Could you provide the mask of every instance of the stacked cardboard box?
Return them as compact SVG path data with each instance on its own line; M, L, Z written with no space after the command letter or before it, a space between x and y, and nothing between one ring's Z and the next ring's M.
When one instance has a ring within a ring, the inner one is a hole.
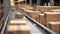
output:
M46 14L46 21L49 21L47 22L52 21L60 21L59 17L60 19L60 12L45 12Z
M34 12L31 10L24 10L24 12L29 16L32 14L29 12Z
M10 25L26 25L27 22L24 20L10 20Z
M33 10L38 11L45 12L49 12L53 9L60 9L60 6L35 6L35 8L33 8Z
M38 19L41 24L46 25L45 20L45 14L39 14L39 15Z
M24 8L29 9L30 9L31 6L26 4L25 6L24 4Z
M40 11L36 11L28 10L24 10L26 14L35 20L36 20L38 16L41 12Z
M35 20L39 17L37 16L41 13L38 11L34 11L30 12L30 17Z
M46 15L46 24L49 22L55 22L60 21L60 12L44 12L46 13L45 17Z
M23 8L28 9L26 10L30 9L32 9L34 8L29 5L20 5L20 9Z
M48 25L47 25L49 29L50 29L57 33L58 34L60 34L60 22L48 22Z

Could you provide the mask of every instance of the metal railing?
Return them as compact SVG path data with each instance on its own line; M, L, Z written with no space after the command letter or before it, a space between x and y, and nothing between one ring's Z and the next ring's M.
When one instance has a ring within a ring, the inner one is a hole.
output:
M9 20L9 13L5 20L3 26L0 34L5 34L6 30L5 32L7 25L7 24Z

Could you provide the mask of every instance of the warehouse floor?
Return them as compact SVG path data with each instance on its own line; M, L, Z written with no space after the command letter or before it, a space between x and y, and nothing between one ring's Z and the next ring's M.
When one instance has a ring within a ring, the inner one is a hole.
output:
M33 25L24 15L23 19L16 19L15 16L16 13L21 13L17 11L15 12L10 11L10 20L14 19L17 20L26 20L27 22L28 27L29 25L30 31L31 33L29 34L44 34L40 31L39 30L39 29L34 26L36 25Z

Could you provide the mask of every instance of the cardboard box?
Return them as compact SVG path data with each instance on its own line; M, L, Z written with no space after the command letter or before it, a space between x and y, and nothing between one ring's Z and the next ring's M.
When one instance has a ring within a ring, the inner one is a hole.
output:
M38 22L44 25L46 25L45 20L45 14L39 14L38 20L40 21Z
M19 30L18 29L17 25L9 25L7 29L7 34L17 34L15 33Z
M30 17L35 20L37 20L38 16L40 13L39 11L32 11L34 12L30 12Z
M45 12L46 14L46 21L48 21L49 23L49 21L53 22L60 21L60 12Z
M51 12L52 9L60 9L60 6L34 6L36 7L32 9L36 11L47 12Z
M30 30L29 26L25 25L20 25L19 28L19 32L20 30L21 34L30 34Z
M36 11L28 10L24 10L26 14L35 20L36 20L38 16L41 12L40 11Z
M56 12L60 12L60 9L56 9L54 10L50 10Z
M23 34L30 34L30 30L28 26L24 25L9 25L9 27L7 29L7 34L18 34L16 33Z
M31 10L24 10L27 15L30 16L32 14L29 12L34 12Z
M24 20L10 20L10 25L26 25L27 22Z
M23 18L23 14L17 13L15 14L15 18Z
M48 23L47 27L52 30L58 34L60 34L60 22L48 22Z
M55 22L60 21L60 12L45 12L46 16L45 14L46 18L46 24L49 22Z

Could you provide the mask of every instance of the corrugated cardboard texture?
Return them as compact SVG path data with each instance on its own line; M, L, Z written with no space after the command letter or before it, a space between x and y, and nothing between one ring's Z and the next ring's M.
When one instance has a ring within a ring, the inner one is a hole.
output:
M22 33L20 34L30 34L30 28L26 25L22 25L18 27L21 29L18 30ZM23 29L23 27L24 27L24 28Z
M39 14L39 18L38 18L40 23L44 25L46 25L45 20L45 14Z
M58 34L60 34L60 22L48 22L47 28L48 27L49 28Z
M53 21L57 22L55 21L60 21L59 17L60 19L60 12L47 12L46 15L46 21L50 22L49 21L55 22Z
M60 9L60 7L58 6L34 6L36 7L32 9L34 10L44 12L49 12L53 9Z
M60 21L60 12L44 12L46 13L45 17L46 15L46 24L49 22L56 22Z

